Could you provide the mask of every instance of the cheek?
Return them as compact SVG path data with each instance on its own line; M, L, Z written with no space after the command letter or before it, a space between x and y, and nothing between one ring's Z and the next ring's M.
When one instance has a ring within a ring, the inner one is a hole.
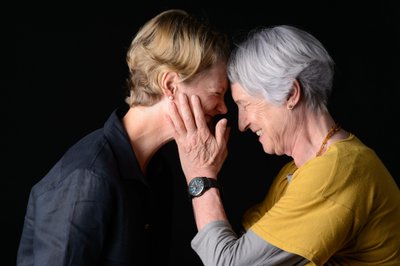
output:
M216 113L215 109L216 111L216 106L214 105L205 105L204 107L203 105L203 110L205 114L212 115L214 115Z
M248 118L250 119L255 123L259 124L263 124L265 123L266 115L262 110L255 109L250 111L247 114Z
M199 98L201 99L201 103L203 108L204 113L211 112L218 106L218 102L215 97L202 97L204 98Z

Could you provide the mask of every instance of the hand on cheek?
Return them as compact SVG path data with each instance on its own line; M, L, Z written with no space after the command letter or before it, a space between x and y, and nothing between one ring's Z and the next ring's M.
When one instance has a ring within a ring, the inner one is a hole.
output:
M209 129L204 116L200 101L198 96L192 95L189 100L186 95L180 95L177 103L170 102L169 114L171 123L175 130L174 137L178 147L182 167L188 182L195 176L203 176L216 177L220 169L227 154L226 147L226 119L220 121L217 125L217 134L214 136Z

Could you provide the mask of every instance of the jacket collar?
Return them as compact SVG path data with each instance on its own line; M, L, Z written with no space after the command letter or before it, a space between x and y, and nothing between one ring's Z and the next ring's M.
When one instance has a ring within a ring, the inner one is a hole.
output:
M129 107L127 104L123 104L122 106L114 110L104 125L104 132L105 136L109 143L117 159L118 166L122 178L130 180L137 180L143 183L148 186L150 185L141 170L135 154L133 150L127 133L121 121L122 119L129 109Z

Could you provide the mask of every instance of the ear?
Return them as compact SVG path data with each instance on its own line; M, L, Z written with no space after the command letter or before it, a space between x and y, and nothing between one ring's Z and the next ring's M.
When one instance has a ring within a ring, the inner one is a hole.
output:
M161 85L162 90L164 95L168 97L173 96L176 92L176 85L177 85L179 81L179 77L177 73L176 72L168 71L169 72L165 72L162 76Z
M292 109L296 106L300 99L301 91L301 86L298 80L296 79L295 79L292 86L292 89L287 98L287 107L288 109Z

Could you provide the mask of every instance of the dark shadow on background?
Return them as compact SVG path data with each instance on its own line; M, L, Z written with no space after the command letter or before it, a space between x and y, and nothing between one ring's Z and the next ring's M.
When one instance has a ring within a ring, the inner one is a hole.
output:
M19 16L14 25L16 74L11 86L6 89L6 129L3 133L6 148L2 152L5 163L5 225L6 245L4 265L14 265L16 251L22 227L28 197L31 186L41 179L70 146L86 134L102 125L112 111L124 99L127 74L125 54L133 35L145 21L162 10L172 7L183 7L203 17L236 39L245 34L249 29L265 25L290 24L304 28L314 34L327 48L336 62L336 73L333 93L329 106L334 117L344 128L358 136L362 141L375 150L399 184L399 172L397 131L393 128L397 123L399 114L395 92L399 86L397 80L398 62L393 55L398 53L399 41L398 20L391 3L367 4L352 7L334 2L322 4L270 4L260 3L234 7L227 1L224 8L208 7L174 1L153 1L142 6L111 8L105 5L95 7L89 11L76 8L68 12L65 7L48 7L48 12L32 12ZM237 111L231 97L227 95L227 104L230 111L227 115L231 128L228 157L219 176L224 188L224 198L226 210L234 228L239 228L241 216L246 209L263 198L275 174L288 159L284 156L271 156L264 153L255 135L249 132L240 133L237 128ZM174 225L171 233L174 237L171 259L166 259L172 264L201 265L197 255L190 249L190 242L196 231L190 202L186 195L186 186L179 164L175 143L170 143L163 149L168 153L176 175L174 182Z

